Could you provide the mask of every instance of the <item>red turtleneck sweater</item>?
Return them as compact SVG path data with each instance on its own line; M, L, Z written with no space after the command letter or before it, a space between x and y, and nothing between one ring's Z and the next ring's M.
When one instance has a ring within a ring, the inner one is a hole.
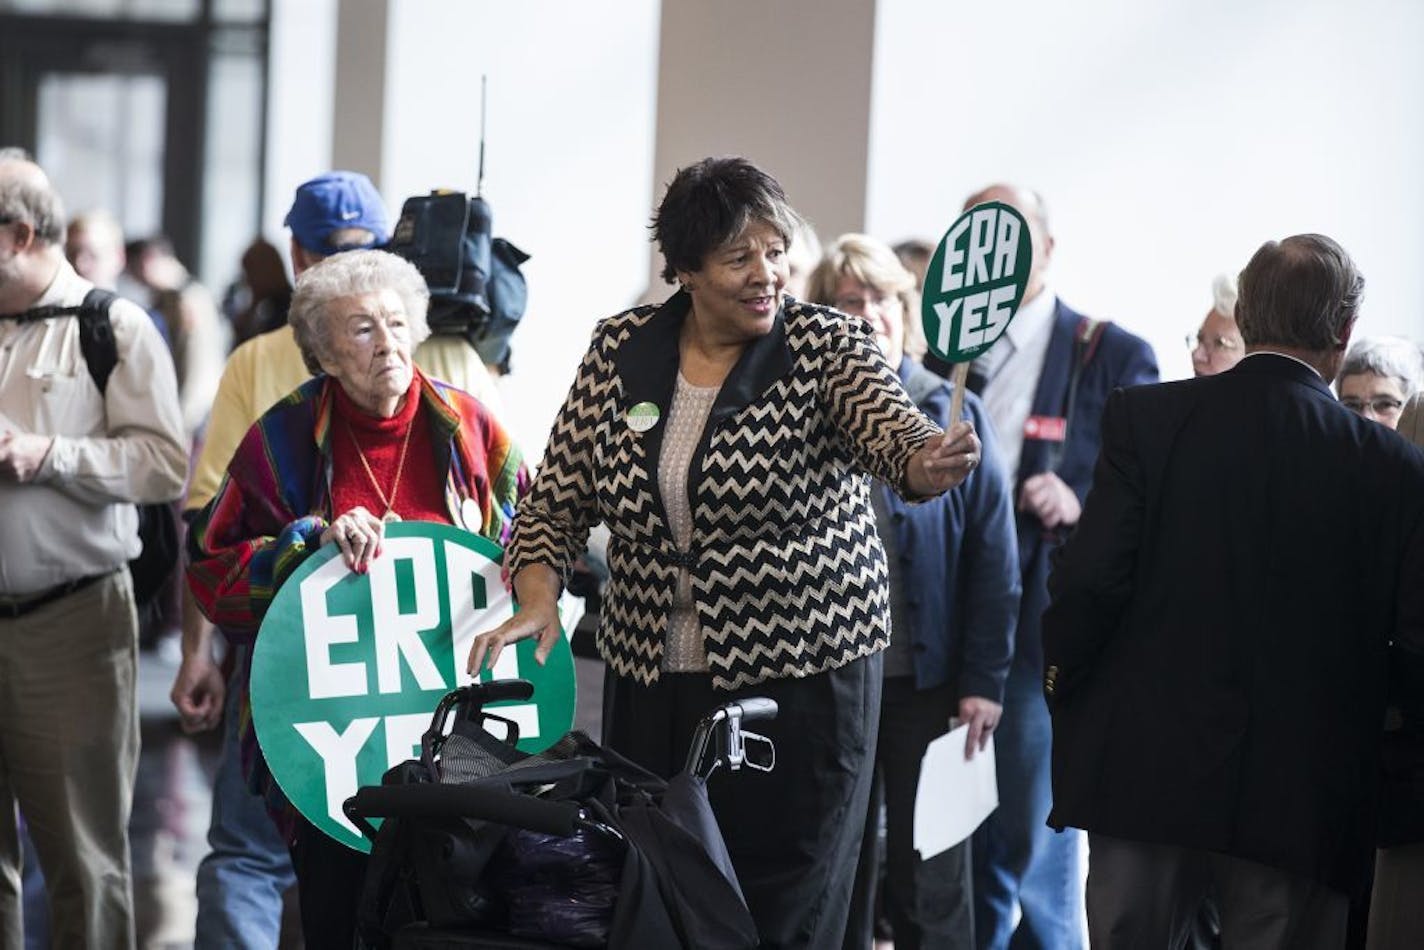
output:
M437 468L430 421L422 411L421 378L416 373L400 410L388 420L369 414L358 407L337 382L331 435L333 456L332 491L332 519L360 505L379 518L387 509L361 462L362 454L386 498L393 501L393 510L403 519L452 524L445 497L445 478ZM398 487L396 478L407 430L411 432Z

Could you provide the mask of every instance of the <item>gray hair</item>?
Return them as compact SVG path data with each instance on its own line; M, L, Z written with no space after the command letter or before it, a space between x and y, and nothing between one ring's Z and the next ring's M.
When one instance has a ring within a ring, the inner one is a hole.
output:
M22 148L11 147L0 148L0 165L10 164L28 167L0 175L0 224L22 222L31 226L38 243L48 245L60 245L65 236L65 215L62 202L42 171Z
M327 308L332 301L342 297L392 290L400 297L409 322L412 349L431 335L427 315L429 293L424 279L414 265L398 255L378 250L352 250L326 258L305 271L297 280L289 311L288 318L306 366L313 374L322 373L322 359L330 354L330 331Z
M1236 278L1229 274L1223 273L1217 275L1212 281L1213 310L1218 314L1226 318L1234 320L1238 297L1237 282Z
M1338 243L1322 234L1304 234L1262 244L1239 276L1236 320L1246 346L1280 345L1321 353L1341 346L1363 297L1364 279L1349 256Z
M1409 340L1398 337L1374 337L1360 340L1351 347L1338 374L1341 379L1349 375L1370 374L1397 380L1400 384L1406 399L1424 388L1424 355L1416 344Z

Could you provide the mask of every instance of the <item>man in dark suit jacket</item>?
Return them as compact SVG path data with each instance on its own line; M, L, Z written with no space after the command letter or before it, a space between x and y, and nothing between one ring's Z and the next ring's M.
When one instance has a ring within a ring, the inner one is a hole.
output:
M1419 643L1424 613L1424 456L1387 430L1346 410L1329 392L1354 324L1363 282L1346 253L1326 236L1302 235L1263 245L1241 275L1237 319L1249 355L1221 375L1114 393L1103 416L1103 446L1082 520L1057 560L1050 583L1053 601L1044 617L1045 685L1054 724L1052 825L1090 832L1089 927L1094 947L1177 947L1205 887L1215 886L1228 947L1343 947L1348 892L1362 886L1372 853L1389 642Z
M1146 342L1115 325L1086 318L1059 301L1045 279L1054 246L1042 200L1034 193L1008 185L994 185L968 198L966 208L985 201L1000 201L1015 207L1027 220L1033 245L1033 264L1022 307L1004 337L970 373L969 387L981 393L999 436L1017 508L1017 534L1022 574L1022 597L1015 653L1005 690L1003 714L995 738L1000 805L973 838L976 944L994 950L1013 944L1016 950L1077 950L1082 944L1082 885L1078 833L1055 834L1045 825L1051 801L1049 774L1050 723L1041 692L1042 660L1039 619L1046 604L1049 556L1078 519L1099 445L1099 422L1104 403L1114 388L1158 380L1155 356ZM1021 913L1015 929L1015 905Z

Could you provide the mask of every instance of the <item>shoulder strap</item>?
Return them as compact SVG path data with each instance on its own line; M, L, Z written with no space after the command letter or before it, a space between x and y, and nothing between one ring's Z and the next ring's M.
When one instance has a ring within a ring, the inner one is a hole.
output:
M1094 357L1102 336L1110 322L1097 320L1091 317L1083 316L1074 331L1074 354L1062 414L1065 426L1063 439L1050 445L1048 470L1056 471L1067 443L1068 434L1073 424L1073 414L1079 385L1084 371Z
M1112 321L1097 320L1091 317L1083 316L1075 332L1075 362L1080 366L1086 366L1093 358L1102 336Z
M1063 417L1071 423L1072 413L1079 385L1083 372L1095 355L1102 336L1110 322L1083 316L1074 332L1074 354L1065 401Z
M0 320L11 320L21 324L39 321L61 316L71 316L79 313L80 307L74 306L46 305L48 306L36 307L17 313L0 314Z
M12 319L22 323L26 323L66 316L78 316L81 350L90 374L101 395L106 392L107 382L118 359L116 343L109 314L110 306L117 297L116 293L95 287L88 292L79 306L61 306L55 305L33 308L22 313L0 315L0 319Z
M95 287L88 292L78 310L80 344L90 375L101 395L105 393L109 377L117 363L118 353L109 313L112 302L117 298L117 294Z

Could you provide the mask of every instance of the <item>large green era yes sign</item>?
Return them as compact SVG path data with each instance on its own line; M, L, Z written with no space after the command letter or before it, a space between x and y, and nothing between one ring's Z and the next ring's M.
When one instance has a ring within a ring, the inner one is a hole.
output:
M464 666L473 635L509 619L515 608L500 578L502 550L487 539L447 525L401 521L387 526L382 552L364 576L347 570L335 545L327 545L308 558L282 586L269 609L254 647L250 686L254 726L268 766L286 796L310 822L338 841L365 852L370 845L342 814L342 803L361 785L378 784L387 768L418 755L420 740L442 695L471 681ZM571 728L574 709L574 673L567 641L560 637L545 666L533 660L533 639L504 650L494 670L482 672L480 679L523 677L535 685L534 702L499 705L498 714L519 723L521 749L535 752L547 747Z
M1003 334L1022 301L1031 269L1032 248L1029 228L1023 217L1012 207L1000 202L986 202L969 209L955 221L939 244L926 273L921 316L929 350L948 363L966 363L990 348Z

